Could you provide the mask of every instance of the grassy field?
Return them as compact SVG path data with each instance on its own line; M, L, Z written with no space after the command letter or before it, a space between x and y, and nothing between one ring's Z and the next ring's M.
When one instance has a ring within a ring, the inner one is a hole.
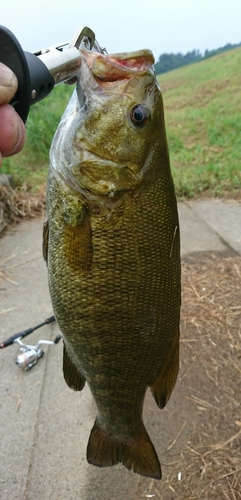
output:
M191 197L210 192L215 195L224 196L237 196L241 191L241 47L224 53L204 61L158 76L164 99L166 123L170 152L172 169L178 197ZM49 97L32 107L27 122L27 141L23 151L15 157L4 159L2 172L12 174L17 185L26 184L33 190L37 190L45 181L48 167L48 157L50 144L55 130L73 89L64 85L55 88Z
M215 195L240 194L241 180L241 49L238 48L206 60L162 75L158 77L163 93L165 109L167 131L169 142L172 169L178 196L192 197L208 190Z

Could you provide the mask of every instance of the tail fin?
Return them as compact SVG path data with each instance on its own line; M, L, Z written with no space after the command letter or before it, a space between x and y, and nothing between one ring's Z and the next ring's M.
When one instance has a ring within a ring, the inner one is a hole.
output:
M157 479L161 479L162 476L160 463L154 447L146 430L143 423L140 432L136 436L121 441L114 436L103 431L99 425L98 420L96 420L91 432L87 448L87 459L89 463L101 467L113 466L118 463L122 463L128 470L132 470L140 475Z

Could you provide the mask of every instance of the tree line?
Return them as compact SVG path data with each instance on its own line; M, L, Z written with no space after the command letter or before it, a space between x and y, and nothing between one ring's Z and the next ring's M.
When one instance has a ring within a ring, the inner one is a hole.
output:
M165 53L160 56L158 61L155 65L156 74L164 73L195 62L201 61L225 51L227 51L237 47L241 46L241 42L238 44L231 44L229 43L224 46L217 49L211 50L210 51L206 49L203 56L200 51L195 49L185 54L179 53L176 54L172 53Z

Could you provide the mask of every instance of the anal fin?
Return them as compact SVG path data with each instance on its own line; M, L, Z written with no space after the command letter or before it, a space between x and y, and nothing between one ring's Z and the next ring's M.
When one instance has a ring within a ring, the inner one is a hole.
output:
M164 371L161 372L156 379L150 386L151 391L159 408L164 408L168 401L174 388L176 381L179 369L179 340L178 340L170 358L169 362Z
M64 343L63 352L63 370L64 378L68 386L72 389L76 391L81 391L84 387L86 379L79 369L78 369L76 365L72 360L66 348L65 344Z

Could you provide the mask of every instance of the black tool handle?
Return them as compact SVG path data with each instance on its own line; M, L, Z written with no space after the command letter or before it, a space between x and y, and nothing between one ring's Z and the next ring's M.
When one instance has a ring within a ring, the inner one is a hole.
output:
M46 97L52 90L54 88L55 82L53 77L43 62L35 55L28 52L24 52L21 46L16 38L10 30L3 26L0 26L0 62L8 66L15 74L18 80L18 90L11 103L21 117L24 122L26 121L29 111L30 106L35 103Z

